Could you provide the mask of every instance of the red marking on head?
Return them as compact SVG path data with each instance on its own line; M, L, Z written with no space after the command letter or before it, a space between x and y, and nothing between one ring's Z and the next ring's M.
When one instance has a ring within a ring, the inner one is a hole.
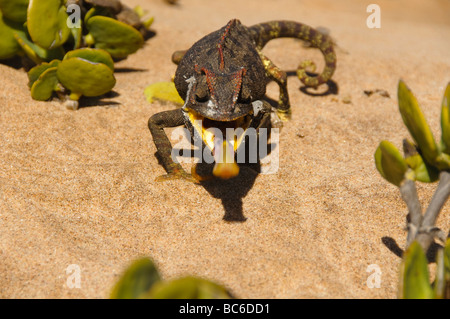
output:
M216 76L216 74L212 72L205 68L202 68L201 71L203 71L205 74L207 83L211 98L214 102L216 105L217 103L217 101L215 97Z
M239 71L233 74L232 78L234 89L232 103L233 101L233 105L235 104L238 98L241 89L242 83L242 79L244 75L245 77L246 71L246 69L245 68L241 68Z
M228 83L232 83L233 90L229 96L223 100L224 97L221 97L223 102L227 103L227 107L234 107L238 99L242 84L243 77L246 73L246 69L242 68L238 71L234 73L230 74L220 74L218 75L211 71L203 67L201 70L205 74L208 87L210 94L211 99L215 105L218 105L218 98L216 95L216 85L223 85L228 82Z
M229 33L230 28L238 21L235 19L229 21L225 28L225 30L221 37L217 47L218 47L219 55L219 69L222 70L224 69L224 62L223 47L225 40Z

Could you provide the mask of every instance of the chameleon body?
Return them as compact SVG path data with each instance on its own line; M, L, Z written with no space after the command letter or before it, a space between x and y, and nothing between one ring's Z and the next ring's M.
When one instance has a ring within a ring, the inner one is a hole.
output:
M280 94L276 112L286 119L290 112L290 106L287 88L287 74L273 64L261 51L267 42L275 38L292 37L307 41L314 47L319 48L324 55L325 67L318 76L309 76L305 69L315 65L309 61L302 62L297 70L298 77L308 87L316 87L330 79L336 67L336 58L333 48L332 40L327 36L306 25L290 21L275 21L247 27L241 24L239 20L234 19L222 28L209 34L194 44L188 51L176 51L171 59L178 65L174 80L177 91L185 102L183 108L158 113L150 117L148 124L161 161L168 174L160 178L184 178L194 181L198 181L199 176L195 174L195 166L191 175L185 172L179 163L174 162L171 156L172 146L163 128L185 125L190 131L192 136L197 136L203 140L203 145L210 148L217 163L212 174L225 179L236 176L240 170L234 160L236 150L242 141L232 141L225 138L219 139L213 134L205 134L205 129L215 127L224 132L225 128L241 128L245 131L252 127L257 130L270 125L271 106L263 100L268 82L273 80L280 86Z

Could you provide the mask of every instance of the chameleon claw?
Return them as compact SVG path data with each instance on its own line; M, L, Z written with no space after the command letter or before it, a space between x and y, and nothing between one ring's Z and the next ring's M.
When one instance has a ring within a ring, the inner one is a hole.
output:
M277 119L282 121L280 122L287 122L287 121L291 120L292 114L290 109L286 110L288 111L277 109L276 113L273 113L279 118ZM281 124L282 126L282 123Z
M192 177L198 181L198 182L211 180L211 179L215 178L212 175L202 176L197 173L196 170L198 164L195 164L191 169L191 173Z
M199 180L198 180L193 176L192 175L185 172L178 171L178 172L171 173L159 176L156 179L157 182L163 182L172 180L176 180L180 179L197 184L199 183Z

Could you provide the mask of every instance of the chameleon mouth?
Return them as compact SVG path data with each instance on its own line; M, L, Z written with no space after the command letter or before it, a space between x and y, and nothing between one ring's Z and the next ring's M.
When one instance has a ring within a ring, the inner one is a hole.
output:
M236 152L243 140L245 135L245 131L249 128L252 120L252 113L243 116L231 121L218 121L207 118L194 111L189 110L189 120L202 139L212 152L214 152L216 139L221 138L228 141L233 147L233 151Z
M188 110L188 114L190 123L201 137L205 144L211 151L214 157L216 163L213 170L214 175L223 179L228 179L239 174L239 167L235 161L235 153L244 140L247 130L250 126L253 118L253 111L239 118L229 121L218 121L207 118L192 110Z

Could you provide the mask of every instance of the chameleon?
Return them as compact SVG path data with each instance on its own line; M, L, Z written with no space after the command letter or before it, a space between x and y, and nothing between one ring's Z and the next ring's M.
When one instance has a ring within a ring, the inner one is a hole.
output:
M287 87L287 74L263 54L262 50L269 40L288 37L300 39L309 42L311 46L319 49L324 57L325 65L321 73L315 76L307 74L306 68L316 68L312 61L303 61L298 67L296 73L301 82L308 87L316 88L331 79L336 67L336 57L331 38L307 25L292 21L273 21L246 27L237 19L232 19L224 27L205 36L195 43L188 50L176 51L172 56L172 60L177 66L173 81L180 96L184 101L184 105L180 108L153 114L147 122L157 150L157 154L167 174L157 178L157 180L182 179L198 182L210 177L228 179L239 175L239 168L235 159L237 150L245 139L229 139L210 132L209 128L219 128L223 134L226 128L240 128L246 131L251 127L257 130L270 126L272 107L264 98L267 84L273 80L279 85L279 100L274 108L278 117L285 121L290 118L290 105ZM202 139L202 148L208 147L215 158L215 163L212 176L204 177L196 173L196 164L192 168L190 175L172 157L172 146L163 128L184 126L188 129L192 136Z

